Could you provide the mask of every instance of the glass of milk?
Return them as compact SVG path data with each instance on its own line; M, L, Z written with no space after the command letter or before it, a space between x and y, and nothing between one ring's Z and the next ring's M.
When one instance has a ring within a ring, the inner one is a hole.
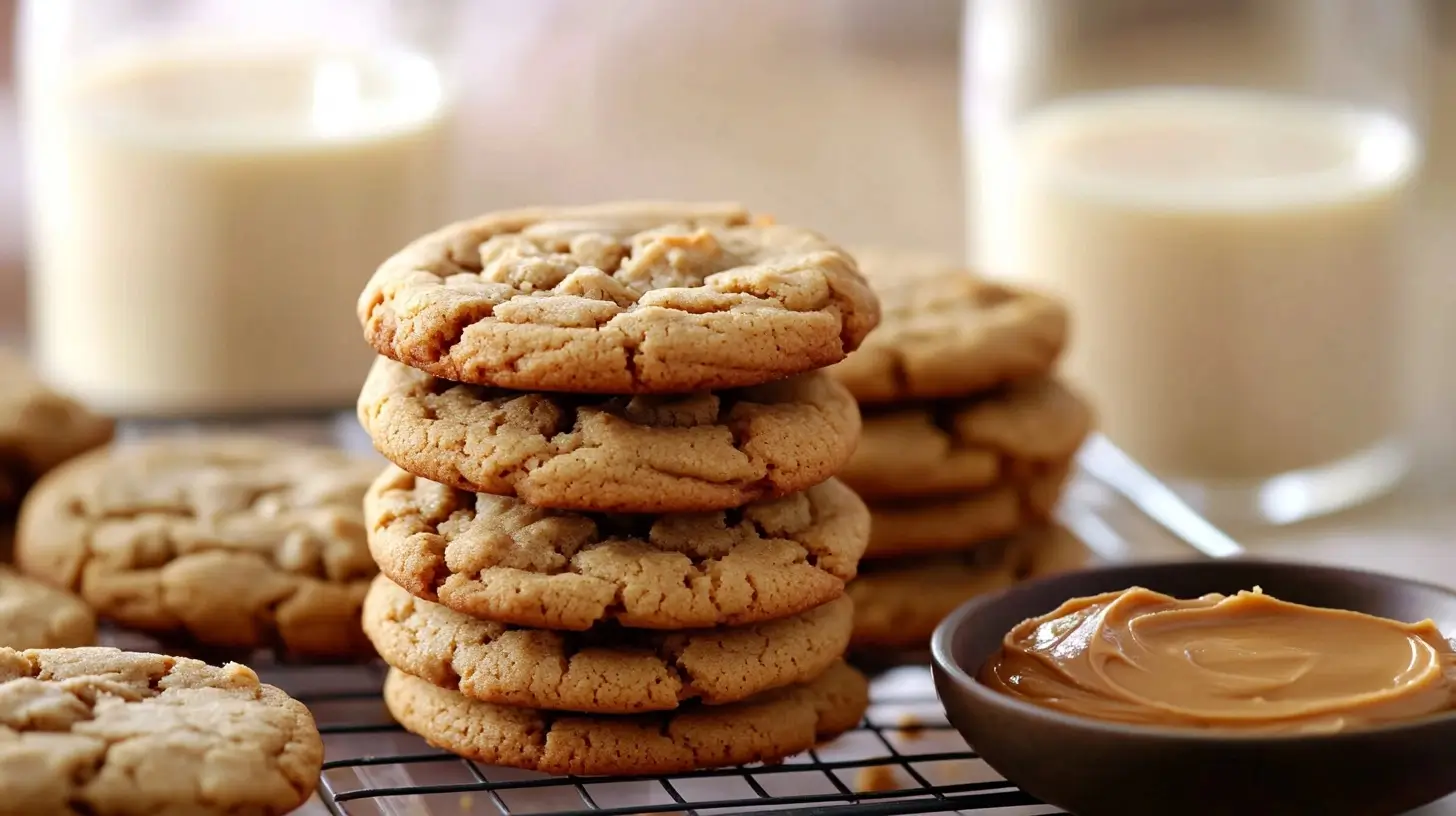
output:
M963 59L969 252L980 269L1061 295L1072 309L1073 337L1064 373L1093 399L1106 437L1219 522L1285 523L1341 509L1389 491L1409 468L1402 342L1406 268L1407 201L1423 164L1420 133L1421 5L1410 0L967 0Z
M34 359L48 380L103 410L135 418L325 412L351 406L371 358L354 315L354 302L373 269L399 246L450 217L448 146L454 120L449 65L454 3L365 0L27 0L21 4L16 46L29 203L30 339Z

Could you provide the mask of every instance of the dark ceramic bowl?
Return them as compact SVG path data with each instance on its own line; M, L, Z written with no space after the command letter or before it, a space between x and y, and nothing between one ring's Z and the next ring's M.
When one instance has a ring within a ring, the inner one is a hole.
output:
M1456 630L1456 590L1373 573L1299 564L1238 560L1122 566L1062 574L968 602L942 622L931 641L936 687L952 723L988 764L1033 796L1082 816L1269 814L1280 816L1393 816L1456 792L1456 714L1449 713L1405 723L1329 735L1256 736L1109 723L1060 713L1007 697L978 683L973 676L999 648L1004 634L1021 621L1047 613L1068 599L1140 586L1185 599L1212 592L1230 594L1257 585L1276 598L1314 606L1354 610L1404 621L1432 619L1449 638Z

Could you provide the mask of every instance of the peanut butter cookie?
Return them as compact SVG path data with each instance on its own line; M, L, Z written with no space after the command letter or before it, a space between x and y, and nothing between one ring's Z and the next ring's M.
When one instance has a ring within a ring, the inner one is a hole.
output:
M1022 529L1048 520L1055 510L1071 468L1070 461L1047 465L1040 473L1020 477L1014 482L963 496L899 501L869 505L871 516L871 535L865 559L880 559L968 548L1011 535Z
M76 592L105 618L161 636L181 636L211 646L239 648L277 647L299 656L342 657L373 654L359 626L359 610L370 579L378 572L369 555L361 513L362 496L379 465L332 449L314 448L265 437L167 437L95 451L71 461L42 478L23 504L16 543L17 565L32 578Z
M309 710L278 689L261 683L251 670L236 663L217 668L195 660L99 648L18 651L0 647L0 815L83 814L90 816L134 816L138 814L287 814L299 806L314 792L324 756L321 739Z
M1061 526L1047 525L1022 530L1014 536L970 550L900 561L883 561L869 566L847 589L855 604L855 622L851 642L853 649L924 649L938 623L966 600L1008 588L1020 580L1084 565L1092 558L1085 546Z
M386 705L399 724L440 748L480 762L559 774L600 775L664 774L761 761L772 762L809 749L856 726L868 706L868 684L863 676L840 660L817 679L723 706L689 706L670 713L629 716L561 714L478 702L392 669L383 688Z
M1068 316L1063 304L1044 295L980 278L970 271L935 256L889 250L858 249L853 252L883 307L882 323L854 354L830 370L863 404L882 404L924 399L965 396L1005 384L1047 375L1064 349L1068 333Z
M1031 550L1023 543L1003 540L993 545L971 550L903 561L886 561L869 566L847 590L856 607L855 624L851 638L852 648L880 647L895 649L924 648L938 623L965 600L1011 586L1028 572Z
M1052 464L1064 463L1076 453L1093 427L1093 412L1082 398L1055 380L1043 380L1010 387L971 399L923 403L912 407L867 413L863 419L860 442L848 464L836 475L867 499L962 494L1009 481L1022 480Z
M679 395L593 396L517 392L452 383L381 357L371 371L359 399L358 415L378 451L397 465L425 478L467 491L519 497L538 506L604 512L691 512L733 508L757 499L794 493L826 480L851 457L859 431L859 410L847 391L820 372L744 389Z
M357 304L366 339L382 354L449 380L526 390L624 394L684 392L755 385L832 364L854 349L878 321L878 305L851 257L813 232L774 224L735 205L630 202L573 208L542 208L493 213L445 227L414 242L385 262L368 283Z
M832 480L790 496L717 512L659 515L590 514L548 510L519 500L455 490L390 467L371 487L364 501L370 547L383 573L411 593L474 617L521 626L580 631L610 619L632 628L682 629L745 625L798 614L841 596L845 582L853 578L869 534L869 512L851 490Z
M15 508L32 483L45 473L70 458L107 443L113 437L114 425L112 420L95 414L79 403L54 391L42 383L19 356L0 348L0 517Z
M847 648L852 622L852 602L843 597L796 616L750 626L678 632L635 630L606 624L579 634L520 628L479 620L415 597L381 576L376 579L364 604L363 627L380 654L389 665L475 700L518 707L623 714L674 709L689 699L711 704L731 703L782 686L809 681L823 673Z
M17 649L37 649L88 646L96 641L96 616L80 598L19 574L7 567L0 567L0 645Z

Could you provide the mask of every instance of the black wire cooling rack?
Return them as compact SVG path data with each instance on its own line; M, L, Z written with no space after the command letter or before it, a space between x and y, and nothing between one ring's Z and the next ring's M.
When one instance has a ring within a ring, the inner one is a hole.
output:
M828 744L777 765L756 765L656 777L558 777L482 765L432 748L391 721L380 696L385 672L383 666L308 666L277 664L264 654L245 659L267 681L282 688L309 706L325 739L325 762L317 796L294 816L471 816L475 814L563 816L643 816L650 814L719 814L772 812L784 816L888 816L892 814L997 814L1001 816L1040 816L1063 813L1028 796L990 769L947 723L925 666L907 666L880 673L871 686L871 706L860 726ZM1067 488L1067 525L1096 552L1115 559L1126 557L1132 541L1144 548L1159 541L1163 551L1187 555L1186 546L1128 507L1099 481L1078 477ZM269 427L268 432L302 441L328 441L353 450L371 450L351 414L341 414L328 424L310 420ZM137 635L107 628L102 641L125 648L176 653ZM148 429L127 426L121 435L145 435ZM216 663L218 656L197 654Z
M289 691L312 710L324 736L326 757L318 797L302 812L343 816L435 816L473 814L580 816L758 813L771 811L789 816L884 816L890 814L996 813L1011 816L1061 813L1012 786L986 766L947 723L925 667L901 667L880 674L873 683L870 709L859 727L828 744L777 765L754 765L665 776L619 777L559 777L487 766L434 749L393 723L380 701L383 667L257 666L264 679Z

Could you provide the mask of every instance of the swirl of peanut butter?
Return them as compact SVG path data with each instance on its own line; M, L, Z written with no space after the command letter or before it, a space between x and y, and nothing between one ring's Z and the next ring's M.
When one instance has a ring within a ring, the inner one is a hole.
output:
M1037 705L1101 720L1167 726L1271 732L1335 732L1418 718L1452 709L1456 702L1456 653L1431 620L1410 624L1355 612L1312 607L1278 600L1256 589L1229 596L1213 594L1186 601L1137 587L1123 591L1070 600L1046 615L1023 622L1005 636L1002 649L985 664L977 679L992 689Z

